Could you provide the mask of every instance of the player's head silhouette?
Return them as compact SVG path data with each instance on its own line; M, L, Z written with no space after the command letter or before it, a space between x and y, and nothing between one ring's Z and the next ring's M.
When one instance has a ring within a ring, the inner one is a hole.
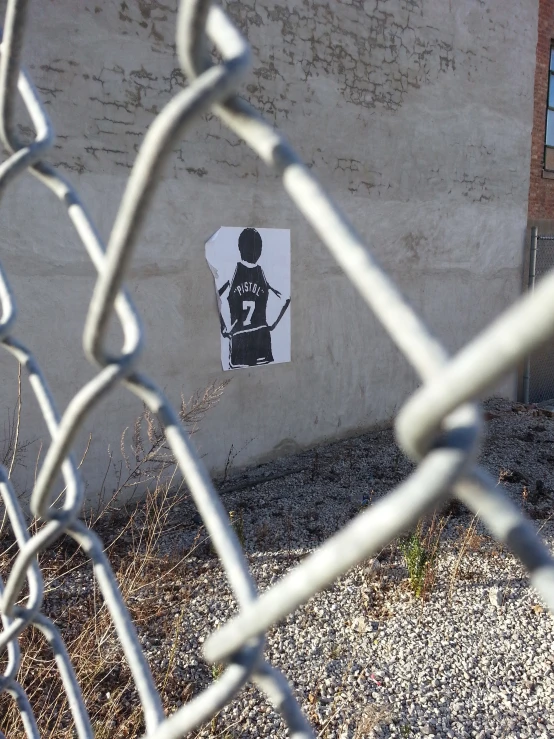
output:
M238 246L241 257L242 260L251 264L256 264L261 255L262 249L262 240L260 235L256 229L252 228L246 228L241 233L238 240Z

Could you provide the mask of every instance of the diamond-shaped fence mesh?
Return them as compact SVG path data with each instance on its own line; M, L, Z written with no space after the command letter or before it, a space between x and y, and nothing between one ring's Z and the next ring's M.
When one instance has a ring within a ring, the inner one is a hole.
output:
M417 521L420 516L452 493L479 515L499 541L505 542L527 567L531 582L554 609L554 562L533 529L475 461L480 437L480 412L473 400L554 334L554 275L547 274L530 294L519 301L451 359L373 259L371 252L282 136L236 93L249 62L249 47L223 10L208 0L183 0L179 7L176 42L181 66L190 81L155 118L138 153L107 245L103 244L75 188L44 160L55 138L44 106L19 60L28 0L8 0L0 60L0 136L8 155L0 167L0 191L21 175L32 175L59 198L98 274L84 329L84 351L99 372L74 396L61 416L48 389L47 375L17 338L16 305L7 274L0 264L1 344L25 369L52 439L32 492L31 510L44 524L30 534L6 469L0 469L0 492L19 550L6 583L1 585L1 617L0 650L8 655L0 687L16 701L28 737L39 737L31 703L17 678L21 658L18 639L31 626L43 632L55 656L79 738L94 735L75 673L57 627L41 611L44 584L36 556L65 533L71 536L91 561L96 581L112 620L140 698L148 738L165 739L182 736L215 715L248 681L253 681L282 715L292 737L314 736L284 677L263 658L264 632L352 566L377 551ZM405 452L419 463L413 473L380 501L365 510L262 595L258 595L245 558L224 509L175 412L155 383L138 371L142 336L137 309L124 289L124 280L159 173L177 138L210 109L281 176L285 189L420 376L423 384L402 409L396 423L397 436ZM74 436L91 410L119 384L140 398L157 416L218 555L237 602L239 612L204 642L206 660L226 664L222 675L204 691L166 718L149 667L99 537L80 519L84 485L71 453ZM25 143L15 135L14 102L19 94L36 128L34 141ZM125 336L119 356L105 353L107 324L114 311ZM62 500L52 501L52 485L58 472L62 473L66 486ZM207 51L214 46L221 62L217 63Z

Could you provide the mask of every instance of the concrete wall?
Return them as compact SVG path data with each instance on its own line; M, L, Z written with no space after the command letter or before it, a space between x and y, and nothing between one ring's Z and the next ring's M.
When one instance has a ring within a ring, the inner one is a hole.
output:
M516 297L520 289L528 194L538 0L374 0L246 1L225 3L254 46L254 67L242 91L295 144L427 322L452 351L460 347ZM292 241L292 363L227 374L233 380L196 439L210 469L222 469L231 446L242 450L235 463L242 465L388 421L417 385L417 378L283 192L278 180L219 122L208 115L177 147L160 186L127 282L145 323L146 349L141 368L152 375L174 401L222 377L219 354L219 328L212 277L204 256L204 241L221 225L290 228ZM76 183L104 237L108 236L129 171L148 124L184 82L174 51L175 1L52 0L32 3L24 57L50 113L59 138L49 159ZM94 372L81 355L81 332L95 276L60 204L28 176L4 195L1 257L11 276L20 308L17 335L35 349L61 408ZM87 420L76 452L83 450L89 430L94 436L84 469L91 497L97 492L106 469L108 445L117 453L121 433L141 409L136 399L118 389ZM46 437L28 388L24 387L22 439ZM11 359L1 356L1 408L14 407L17 369ZM23 486L32 480L37 441L19 471ZM502 390L513 393L513 377Z

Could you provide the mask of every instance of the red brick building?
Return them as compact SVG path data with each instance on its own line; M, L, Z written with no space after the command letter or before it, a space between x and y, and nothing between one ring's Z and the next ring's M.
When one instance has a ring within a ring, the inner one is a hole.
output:
M546 223L546 221L554 221L554 56L553 52L554 30L554 0L540 0L539 11L534 92L534 104L529 199L529 208L528 212L530 224L539 226L539 231L552 230L554 223Z
M528 289L531 245L531 227L536 226L539 235L554 235L554 0L539 0L539 4L534 91L533 126L532 130L529 186L527 236L525 243L523 274L523 289ZM550 343L532 355L529 369L530 385L528 395L524 390L524 375L527 368L522 364L519 375L518 394L520 399L538 402L552 397L554 390L554 381L551 367L554 361L554 343ZM538 277L552 267L553 242L541 242L537 255L536 272Z

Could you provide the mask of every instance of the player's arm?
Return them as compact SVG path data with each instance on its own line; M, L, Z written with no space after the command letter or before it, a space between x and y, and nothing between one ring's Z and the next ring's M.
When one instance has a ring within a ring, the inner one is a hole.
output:
M273 331L276 327L282 318L288 308L290 304L290 298L285 301L285 302L276 320L272 325L268 327L270 331Z
M267 285L268 289L274 293L280 300L281 297L281 293L270 285L268 282Z
M228 330L223 317L221 311L219 311L220 324L220 328L222 336L226 338L230 336L229 330ZM220 289L219 287L218 294L220 298L231 286L228 280Z
M274 288L270 285L264 272L263 267L261 270L263 278L267 286L268 290L272 292L280 299L282 298L281 292Z
M272 331L274 330L280 321L287 310L290 303L290 297L284 303L278 316L274 323L270 326L268 326L269 330ZM268 290L274 293L278 299L282 299L282 293L270 285L262 268L262 273L267 286Z
M228 330L222 315L220 311L219 315L220 321L220 329L221 333L224 338L229 338L230 334Z

